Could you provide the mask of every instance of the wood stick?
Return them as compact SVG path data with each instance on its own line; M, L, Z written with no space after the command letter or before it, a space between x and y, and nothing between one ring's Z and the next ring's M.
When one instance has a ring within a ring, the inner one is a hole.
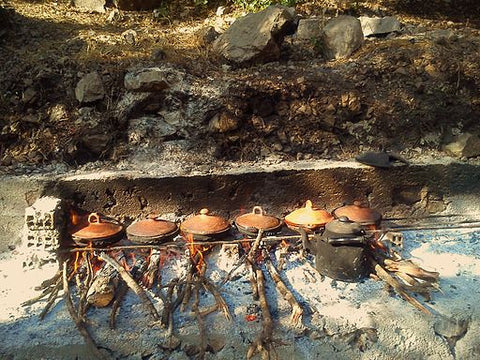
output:
M165 299L164 303L164 307L161 319L161 322L162 326L167 327L169 324L170 317L170 313L173 313L172 304L173 293L175 286L175 285L172 281L169 285Z
M204 317L220 309L217 303L215 303L203 309L199 309L200 316ZM195 312L191 311L190 316L196 316Z
M137 295L144 306L155 321L160 320L160 317L153 304L146 294L145 292L131 276L119 263L104 252L100 253L100 258L102 259L116 270L131 290Z
M255 259L256 253L258 249L263 236L263 230L259 228L257 236L247 256L247 260L251 263L255 263Z
M409 260L393 261L389 259L385 259L384 261L387 270L391 271L400 272L413 276L420 279L437 281L439 277L439 273L425 270L416 264Z
M265 292L265 281L263 273L260 268L256 268L256 274L257 280L260 305L262 312L262 330L258 337L254 341L248 349L246 358L251 359L256 353L260 353L262 355L262 359L270 359L270 351L272 347L273 322L271 317Z
M191 289L192 287L190 283L192 280L192 272L189 272L186 277L186 282L184 290L185 292L181 303L180 310L182 312L184 312L190 300L191 296Z
M95 342L88 331L85 324L82 319L78 317L70 294L67 276L67 261L63 261L63 281L64 299L68 310L78 330L82 336L88 348L92 354L94 358L99 359L106 360L110 358L100 351Z
M116 327L116 316L123 300L128 291L129 288L127 284L122 280L121 280L117 289L117 293L114 301L112 305L112 309L110 315L109 321L109 325L111 329L115 329Z
M22 303L21 302L21 306L29 306L34 304L42 299L46 296L51 294L57 287L61 288L62 284L62 280L61 273L60 271L60 277L58 278L56 283L49 287L43 289L41 294L37 296ZM39 286L38 289L42 289Z
M416 299L409 295L405 291L399 282L395 279L380 265L376 261L372 259L375 271L378 276L389 285L393 288L395 292L412 305L419 310L426 314L431 315L431 312Z
M63 278L59 277L48 299L48 301L45 307L42 311L39 316L40 320L43 320L53 305L55 301L62 286L62 279Z
M296 327L303 325L302 321L303 313L303 309L295 298L292 292L288 288L285 284L273 263L272 262L270 256L266 250L263 250L263 255L265 260L265 264L278 290L283 297L289 304L291 306L292 312L290 319L292 325Z
M222 309L223 312L225 317L228 321L232 321L232 316L226 302L214 284L207 279L204 279L204 285L207 290L211 292L215 299L218 308Z
M58 281L59 279L61 284L62 280L62 271L59 269L53 277L49 279L43 281L40 286L35 287L35 290L38 291L49 288L53 285L59 284L58 283Z
M249 270L249 275L250 273L249 279L252 291L252 295L254 300L258 300L259 296L258 292L258 288L257 283L258 279L256 278L256 274L254 270L253 269L253 264L247 261L247 266Z
M197 357L199 359L204 359L207 347L207 342L205 330L205 326L204 319L201 315L199 309L199 283L196 283L194 290L194 301L192 307L193 312L195 313L198 327L199 331L200 345L200 351Z

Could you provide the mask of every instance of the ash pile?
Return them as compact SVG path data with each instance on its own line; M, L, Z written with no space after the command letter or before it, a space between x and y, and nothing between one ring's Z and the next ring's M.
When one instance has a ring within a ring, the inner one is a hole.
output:
M133 221L127 226L115 219L73 208L56 199L41 199L26 212L27 245L18 249L16 261L31 250L32 255L21 263L31 273L47 268L53 275L35 288L38 295L22 303L24 313L34 313L41 318L27 316L24 322L15 322L3 328L15 334L24 331L52 358L184 359L245 358L280 359L291 358L308 359L328 355L354 358L360 356L386 358L383 348L386 342L406 354L413 345L396 343L403 336L390 328L393 323L401 330L405 321L419 325L408 334L419 338L414 347L447 357L459 349L456 342L465 338L471 319L446 316L435 305L430 293L439 290L439 272L426 270L402 255L403 233L381 225L381 216L376 211L358 203L343 206L331 212L316 208L310 201L291 212L283 219L268 214L260 207L236 217L232 222L203 208L198 214L182 218L151 216ZM61 328L52 328L51 324L60 322ZM27 350L16 358L27 358ZM56 353L48 353L49 345Z

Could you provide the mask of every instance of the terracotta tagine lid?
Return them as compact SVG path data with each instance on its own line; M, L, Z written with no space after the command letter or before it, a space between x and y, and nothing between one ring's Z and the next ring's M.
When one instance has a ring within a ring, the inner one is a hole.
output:
M95 213L91 213L88 217L86 225L81 226L74 229L72 233L72 237L80 239L89 241L94 240L105 239L114 237L119 234L123 230L123 226L118 222L101 218L99 214Z
M350 205L346 205L336 209L333 213L335 217L346 217L352 221L359 223L363 225L378 225L382 217L380 213L373 209L366 206L360 201L354 201L354 203Z
M263 210L260 206L254 206L251 213L244 214L239 216L235 219L235 223L240 230L256 231L260 230L267 231L273 231L277 229L282 225L282 221L275 217L270 215L266 215Z
M184 221L180 224L180 230L184 233L189 233L195 235L213 235L222 233L227 231L230 227L230 223L225 219L219 216L209 215L209 210L205 208L201 209L199 214L189 218Z
M161 219L157 216L151 215L146 219L137 221L128 226L126 230L128 235L135 237L144 238L159 238L171 236L175 234L178 230L178 226L174 222L166 220Z
M306 229L313 230L323 226L332 220L333 216L328 212L326 210L315 208L310 200L307 200L305 207L297 209L292 212L285 217L285 223L290 227L296 228L300 227Z

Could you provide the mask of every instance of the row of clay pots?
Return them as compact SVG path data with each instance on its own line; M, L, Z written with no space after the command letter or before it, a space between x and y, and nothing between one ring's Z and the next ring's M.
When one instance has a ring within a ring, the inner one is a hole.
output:
M176 223L153 216L132 223L126 230L128 238L135 242L149 243L169 240L178 234L179 230L186 237L190 236L197 240L207 240L224 234L231 229L231 225L229 221L217 215L211 215L207 209L202 209L199 214L192 216L181 223L179 229ZM334 210L331 214L325 210L314 207L309 199L304 207L294 210L285 217L285 224L290 228L297 231L313 232L323 228L335 218L345 218L362 225L378 225L381 220L381 215L376 211L357 202L351 205L345 205ZM77 243L100 242L110 243L117 240L123 230L123 226L118 222L103 218L93 212L85 219L75 222L71 232L72 237ZM275 216L265 214L261 207L255 206L252 212L238 216L234 221L235 225L240 232L249 236L255 236L260 229L266 234L274 234L281 229L283 221Z

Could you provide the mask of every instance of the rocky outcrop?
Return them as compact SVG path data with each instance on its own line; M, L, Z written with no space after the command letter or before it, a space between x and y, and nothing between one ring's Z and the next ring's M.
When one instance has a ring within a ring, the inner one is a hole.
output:
M342 15L328 21L323 30L322 47L323 55L328 59L336 59L348 57L364 43L364 36L362 30L360 21L356 18L351 16Z
M78 83L75 89L75 95L77 99L80 103L90 103L104 98L105 92L102 80L100 76L97 72L92 72L82 77L82 78Z
M280 46L285 36L294 32L296 25L296 16L293 10L283 6L275 5L257 13L252 13L236 20L213 44L213 48L216 52L227 60L236 64L259 63L273 61L280 57Z

